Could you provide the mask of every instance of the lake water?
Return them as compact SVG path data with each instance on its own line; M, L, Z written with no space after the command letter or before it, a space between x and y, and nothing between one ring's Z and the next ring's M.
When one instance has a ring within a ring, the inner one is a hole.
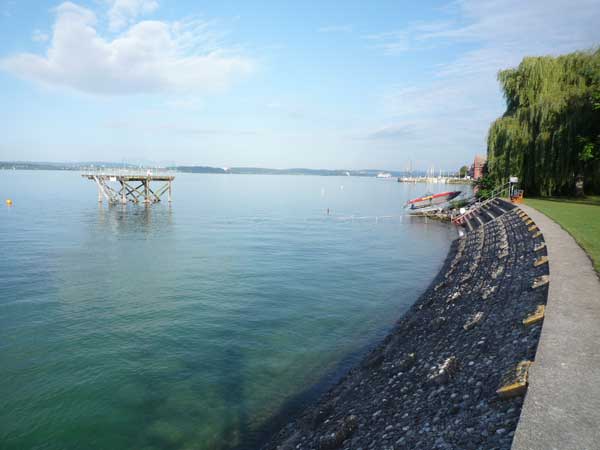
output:
M335 177L178 174L173 185L174 203L145 206L98 205L95 185L74 172L0 172L0 449L202 449L253 448L264 432L313 397L379 339L424 290L440 268L456 231L445 225L402 217L403 202L427 190L447 190L447 185L409 185L371 178ZM6 198L14 199L14 207L3 205Z

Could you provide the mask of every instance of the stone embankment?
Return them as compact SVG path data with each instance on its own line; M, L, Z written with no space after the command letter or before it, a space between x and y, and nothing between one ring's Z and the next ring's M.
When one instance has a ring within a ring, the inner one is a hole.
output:
M542 325L535 314L547 300L548 274L543 237L528 218L508 203L498 201L490 206L490 213L468 225L469 232L454 242L443 268L429 288L396 325L386 338L314 405L308 408L271 439L263 448L268 449L472 449L510 449L523 402L522 379L515 379L515 370L526 372L527 362L534 359ZM504 393L500 389L515 381L515 385ZM529 326L522 322L529 317Z

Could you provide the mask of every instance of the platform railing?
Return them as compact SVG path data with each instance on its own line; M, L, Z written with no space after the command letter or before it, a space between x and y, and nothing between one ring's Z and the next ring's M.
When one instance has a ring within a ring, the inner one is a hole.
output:
M146 176L172 176L176 174L175 170L164 168L153 168L149 167L143 168L109 168L95 167L82 170L82 175L87 176L137 176L141 177Z

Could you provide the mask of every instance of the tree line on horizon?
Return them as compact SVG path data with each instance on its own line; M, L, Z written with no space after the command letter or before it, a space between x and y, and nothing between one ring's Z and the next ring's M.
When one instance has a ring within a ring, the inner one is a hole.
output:
M583 194L583 188L587 194L600 194L600 49L581 51L556 57L525 57L518 67L500 71L498 77L507 105L505 113L490 125L487 142L487 172L494 184L501 185L508 181L509 176L518 176L526 195L543 196Z

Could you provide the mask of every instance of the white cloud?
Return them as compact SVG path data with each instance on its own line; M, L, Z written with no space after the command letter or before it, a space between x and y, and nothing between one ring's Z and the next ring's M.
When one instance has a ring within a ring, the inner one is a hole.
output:
M210 24L202 22L180 22L142 21L133 25L111 40L103 38L96 30L97 18L95 12L66 1L56 9L56 16L49 48L44 56L28 53L19 54L0 60L0 68L21 77L52 86L62 86L93 94L127 94L161 92L208 92L225 88L236 78L252 71L255 63L249 58L223 48L210 31Z
M49 37L50 36L46 33L45 33L40 30L36 29L33 33L32 36L32 40L35 42L44 42L48 41Z
M109 28L113 31L118 31L133 23L137 17L154 12L159 6L157 0L110 0L110 8L108 12L109 24Z
M417 131L415 123L409 121L405 122L394 123L393 125L387 125L379 128L369 133L367 136L368 139L377 140L383 140L403 138L410 138L414 136Z
M370 42L373 48L382 50L386 55L397 55L404 52L428 49L433 48L433 44L422 37L445 29L453 23L449 21L433 21L431 22L417 22L412 24L405 29L371 34L364 36L365 39Z
M423 69L423 82L408 86L388 86L380 98L384 124L365 132L365 137L382 139L381 143L418 150L432 160L445 157L443 152L467 159L486 148L485 140L490 122L503 113L504 105L497 79L498 70L516 66L525 56L556 55L591 47L600 43L600 28L597 21L600 16L600 3L595 0L534 0L525 2L517 0L498 0L487 2L476 0L457 0L444 10L450 15L442 21L416 23L403 30L392 31L368 37L380 50L389 55L424 49L448 49L447 55L457 55L452 59ZM405 133L407 120L414 133Z
M600 43L600 29L597 25L600 14L600 3L596 0L532 0L525 2L518 0L498 0L490 2L484 2L477 0L460 0L450 4L446 10L455 17L448 20L416 23L403 30L388 32L368 37L389 45L400 42L404 50L418 50L424 47L433 48L466 43L475 45L475 49L464 53L458 60L448 65L459 72L467 68L471 72L492 67L494 71L518 63L525 55L558 54L579 49L585 49Z

